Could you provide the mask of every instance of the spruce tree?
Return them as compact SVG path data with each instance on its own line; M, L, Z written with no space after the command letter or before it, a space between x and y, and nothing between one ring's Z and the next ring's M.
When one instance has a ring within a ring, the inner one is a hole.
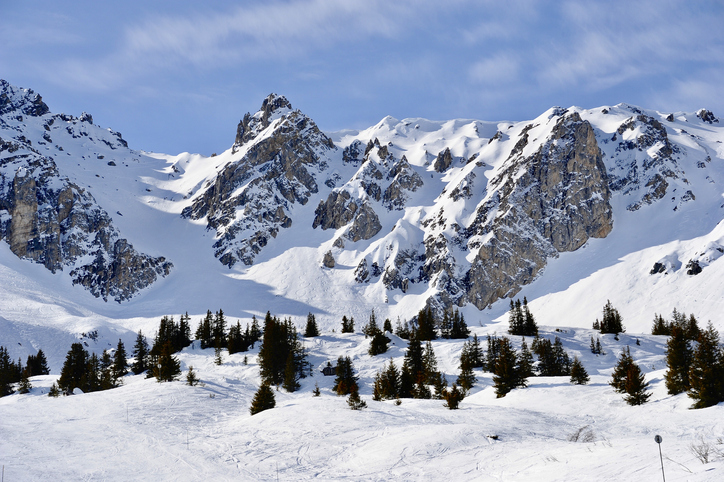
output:
M263 333L259 326L258 322L254 314L252 317L252 322L250 332L250 336L249 340L251 348L253 349L256 342L261 340Z
M465 397L465 390L459 388L455 383L451 388L443 392L443 397L446 401L444 405L447 408L451 410L458 409L460 403Z
M106 390L117 387L117 380L114 376L113 365L113 360L110 354L107 350L104 350L100 361L100 390Z
M434 313L431 307L429 305L418 312L417 324L417 338L421 341L433 340L437 338L436 331L436 321Z
M88 367L89 355L81 343L73 343L67 355L61 371L60 377L57 382L59 387L64 393L68 394L72 393L73 389L78 388L85 391L85 386L87 378L86 374Z
M101 365L101 361L96 353L92 353L89 357L86 370L80 388L85 392L94 392L102 389L101 380L102 376Z
M189 366L189 369L186 378L186 384L190 386L197 386L200 381L200 379L199 379L194 371L193 366Z
M268 409L274 408L276 403L274 394L269 384L265 382L261 384L254 396L250 408L251 415L254 415Z
M472 389L475 384L476 380L472 367L467 359L468 358L461 357L460 364L460 372L455 383L467 392Z
M388 366L385 368L381 369L375 377L373 388L373 399L377 401L389 399L394 399L399 397L400 381L400 374L392 359L390 359Z
M388 344L391 340L381 331L377 331L372 337L372 338L368 352L370 356L375 356L387 352L388 348Z
M213 346L216 350L216 347L224 347L227 345L226 330L226 321L225 316L222 309L219 309L216 313L213 320L212 331L212 338L210 346Z
M575 356L572 363L571 368L571 374L570 383L580 385L584 385L589 382L590 378L585 368L577 356Z
M199 340L201 349L204 349L213 346L213 328L214 320L212 312L209 310L207 310L207 314L200 322L195 334L197 340Z
M693 354L684 330L680 325L673 325L670 330L670 336L667 342L666 357L666 361L668 369L665 375L665 383L669 395L675 395L686 391L690 389L689 376L689 372L692 360Z
M136 375L143 373L149 368L148 364L149 350L148 344L140 329L135 340L133 355L135 360L131 367L131 371Z
M383 331L388 333L392 333L393 331L392 325L390 319L388 318L386 318L383 324Z
M321 394L321 392L317 382L315 382L315 387L312 392L314 397L319 397Z
M460 313L457 307L451 315L451 325L449 338L454 339L464 339L468 338L470 331L465 321L464 316Z
M316 321L315 315L310 312L307 318L307 322L304 335L306 337L316 337L320 335L319 330Z
M451 339L452 323L452 316L450 311L445 310L443 314L443 318L440 323L441 338L445 339Z
M351 410L360 410L367 407L366 402L361 399L357 389L354 389L349 395L347 402Z
M493 381L497 398L503 397L512 390L522 384L518 370L518 360L514 349L510 341L506 336L500 339L499 353L495 365Z
M524 338L521 342L521 349L520 354L518 357L518 369L519 375L522 380L527 380L527 378L534 376L534 372L533 363L534 363L533 356L531 352L528 347L526 342Z
M369 320L368 324L365 325L362 329L362 333L365 334L365 337L373 337L381 331L377 325L376 316L374 310L372 310Z
M51 397L55 398L59 397L61 393L59 388L56 382L54 382L49 391L48 396Z
M660 314L655 314L651 332L652 335L670 335L670 328L664 319Z
M625 328L622 323L622 317L616 308L614 308L609 299L603 309L603 318L600 324L600 332L603 334L609 333L614 334L625 332Z
M354 318L350 318L348 319L345 314L342 319L342 327L341 332L344 333L354 333Z
M156 357L155 356L151 370L152 375L156 378L158 382L168 382L177 380L181 372L179 360L172 354L172 348L170 342L166 342L161 349L161 353Z
M29 372L26 368L22 373L18 388L18 394L25 394L29 393L32 388L32 385L29 379Z
M7 349L0 345L0 397L4 397L13 393L13 384L18 380L15 363L10 358Z
M724 400L724 365L723 356L719 344L719 334L709 321L708 328L700 333L697 346L694 351L689 371L689 379L690 387L687 395L696 401L692 408L703 408L715 405Z
M300 384L298 382L298 376L296 368L294 364L294 356L292 352L289 352L285 366L284 377L283 381L282 386L285 390L291 393L296 391L300 388Z
M337 361L336 374L336 378L334 382L333 390L339 395L347 395L358 390L357 378L354 373L354 366L349 356L340 356Z
M124 345L120 337L113 357L112 373L115 380L119 380L128 373L129 370L127 360L127 354Z
M625 387L626 396L624 398L629 405L641 405L647 402L651 395L652 394L647 392L649 384L645 380L644 375L637 364L634 363L629 366L627 373Z
M628 346L622 351L612 374L612 380L608 383L618 392L623 394L626 390L626 382L630 367L634 364L633 359L630 354L630 350Z

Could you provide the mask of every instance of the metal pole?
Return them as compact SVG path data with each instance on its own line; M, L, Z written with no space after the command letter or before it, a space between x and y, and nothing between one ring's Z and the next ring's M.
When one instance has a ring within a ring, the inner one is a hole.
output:
M660 457L662 472L663 481L665 482L665 474L664 470L662 453L661 448L662 437L660 435L656 435L654 439L656 443L657 443L659 447Z

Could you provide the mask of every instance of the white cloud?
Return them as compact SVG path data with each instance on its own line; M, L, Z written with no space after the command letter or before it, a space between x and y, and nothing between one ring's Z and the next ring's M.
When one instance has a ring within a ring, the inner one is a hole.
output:
M474 63L469 70L469 74L470 78L473 82L491 86L512 83L517 81L520 68L519 61L513 54L507 53L500 53L490 58L484 59Z

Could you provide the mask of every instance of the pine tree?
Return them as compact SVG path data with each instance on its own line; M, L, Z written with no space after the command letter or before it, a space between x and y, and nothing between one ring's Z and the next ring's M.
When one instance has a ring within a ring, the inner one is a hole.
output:
M120 337L113 357L112 373L115 380L119 380L128 373L129 370L127 360L127 354L124 345Z
M414 333L410 338L407 351L404 358L403 365L407 369L407 373L412 378L408 381L413 385L416 384L420 377L424 378L425 376L424 371L425 369L423 357L423 349L419 338Z
M189 346L191 342L191 338L190 317L187 312L181 316L178 328L173 344L177 351Z
M499 353L495 365L495 369L493 379L497 399L503 397L513 389L521 385L521 380L517 369L518 365L517 356L508 337L502 337L500 340Z
M619 312L613 306L609 299L603 309L603 318L600 324L600 332L603 334L607 333L616 334L625 332L625 328L622 323L622 318Z
M461 357L460 364L460 372L455 383L467 392L471 390L475 384L476 380L472 367L469 362L468 357Z
M73 343L67 355L61 371L60 377L57 382L60 389L67 394L71 393L75 387L85 391L85 384L87 379L86 375L89 358L88 352L86 351L81 343Z
M101 367L101 361L96 353L92 353L88 361L84 377L80 387L85 392L94 392L102 389L101 380L102 376Z
M345 314L342 319L342 328L341 332L344 333L354 333L354 318L352 318L348 319Z
M354 373L354 366L349 356L340 356L337 361L336 374L336 378L334 382L333 390L339 395L347 395L358 390L357 378Z
M216 347L224 347L227 345L226 330L226 321L225 316L222 309L219 309L216 313L213 320L212 331L212 338L210 346L213 346L216 350Z
M294 363L294 356L292 352L289 352L285 366L284 377L283 381L282 386L285 390L291 393L294 392L300 388L300 384L298 382L298 375Z
M17 379L16 372L16 367L14 363L10 358L7 349L0 345L0 397L4 397L13 393L13 385Z
M612 374L612 380L608 383L618 392L623 394L626 390L626 380L629 372L629 368L634 364L633 360L631 356L629 346L622 350L622 351Z
M254 415L268 409L274 408L276 404L274 394L269 384L267 383L262 383L253 398L250 408L251 415Z
M421 341L426 341L433 340L437 338L435 326L436 326L436 321L434 313L431 307L429 306L419 311L417 321L417 338Z
M132 372L137 375L142 373L149 369L148 363L149 351L148 344L145 337L139 329L134 346L133 357L134 355L135 360L131 367Z
M110 354L107 350L104 350L100 361L100 390L106 390L117 387L117 380L114 376L113 367L113 360Z
M533 356L531 352L528 347L526 342L524 338L521 342L521 349L520 354L518 357L518 367L519 377L523 380L527 380L527 378L534 376L534 372L533 363L534 363Z
M361 399L357 389L354 389L349 395L347 402L349 406L352 410L360 410L367 407L366 402Z
M200 381L200 379L199 379L194 371L193 366L189 366L189 369L186 377L186 381L187 385L192 386L197 386Z
M434 389L433 398L438 399L443 399L444 397L445 391L448 387L448 383L446 378L444 374L439 373L433 385Z
M29 379L29 371L27 370L23 370L21 378L19 383L18 392L20 394L25 394L29 393L32 388L32 385Z
M447 402L443 405L447 408L451 410L458 409L460 403L465 397L465 389L459 389L457 385L453 384L451 388L443 392L443 397Z
M444 339L451 339L452 323L452 318L451 313L446 309L443 314L443 318L440 323L441 337Z
M263 333L259 326L258 322L254 314L252 317L252 323L250 331L250 337L249 339L252 350L256 342L261 340Z
M222 351L221 340L220 339L216 339L215 343L216 343L214 350L215 351L214 362L217 366L219 366L223 364L223 356Z
M312 392L314 397L319 397L321 394L321 392L317 382L315 382L315 387Z
M577 356L575 356L572 363L571 368L571 374L570 383L580 385L584 385L589 382L590 378L585 368Z
M458 309L455 309L451 316L451 325L449 338L454 339L464 339L468 338L470 332L462 314L460 313Z
M670 328L664 319L660 314L655 314L651 332L652 335L670 335Z
M641 405L647 402L651 395L652 394L647 392L649 383L645 382L645 378L638 365L634 363L628 367L625 386L625 391L627 395L624 398L629 405Z
M181 372L179 360L172 354L172 350L170 342L166 342L161 349L161 353L159 355L154 357L153 364L151 368L151 372L158 382L168 382L177 380Z
M386 318L383 324L383 331L387 333L392 333L393 331L392 324L389 318Z
M400 379L400 374L392 359L390 359L388 366L385 368L381 369L375 377L373 389L373 399L377 401L389 399L394 399L399 397Z
M51 397L55 398L59 397L61 393L59 388L56 382L54 382L49 391L49 397Z
M199 340L201 349L204 349L213 346L213 323L214 321L212 312L209 310L207 310L207 314L200 322L195 334L197 340Z
M306 337L316 337L320 335L319 330L317 325L315 316L311 312L308 314L306 327L304 335Z
M368 352L370 356L375 356L387 352L388 348L388 343L392 340L384 335L382 331L378 331L373 335Z
M724 400L724 365L723 356L719 347L719 335L709 321L707 329L701 332L698 340L698 344L694 351L689 371L689 378L690 388L687 395L696 401L692 408L703 408L715 405Z
M485 364L484 369L489 372L495 373L495 367L500 350L500 338L493 336L487 335L487 351L485 359Z
M666 357L666 361L668 369L665 375L665 383L667 388L668 394L675 395L686 391L690 389L689 376L689 372L692 361L693 354L684 330L681 326L673 325L670 330L670 336L667 342Z
M369 320L368 324L365 325L362 329L362 333L365 334L365 338L370 337L374 337L378 333L380 333L380 330L376 322L376 316L374 310L372 310Z
M406 321L403 325L398 317L395 329L395 335L403 339L409 340L411 334L411 330L408 322Z

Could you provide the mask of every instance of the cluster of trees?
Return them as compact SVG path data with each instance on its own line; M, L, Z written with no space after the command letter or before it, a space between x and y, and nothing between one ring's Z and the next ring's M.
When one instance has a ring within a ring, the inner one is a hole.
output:
M29 377L39 375L46 375L50 373L45 356L41 348L36 355L29 355L24 368L20 359L16 362L10 359L8 351L5 347L0 346L0 397L14 393L14 384L19 383L18 389L19 393L28 393L32 387L29 381Z
M220 361L220 353L225 347L230 355L236 353L245 352L254 347L255 343L260 340L262 333L257 320L255 316L252 317L252 324L247 323L245 329L242 329L240 322L230 326L227 333L226 324L226 319L222 309L213 314L208 310L206 315L200 322L196 331L196 338L200 343L201 349L210 348L214 348L216 352L217 361Z
M90 354L80 342L73 343L66 357L58 380L49 393L53 397L61 393L70 394L77 388L85 392L101 391L117 387L122 383L122 377L128 373L128 367L126 353L123 343L120 339L112 357L108 350L104 350L100 358L96 353Z
M302 344L299 340L296 328L290 319L280 320L267 312L264 323L262 342L258 357L262 384L281 386L290 393L296 391L300 386L298 382L301 378L305 378L311 371L311 366L307 360L306 354Z
M666 359L668 370L665 376L665 383L669 394L673 395L685 392L694 400L693 408L702 408L718 404L724 400L724 351L720 345L719 335L710 322L705 330L701 330L694 315L687 316L674 309L671 322L667 322L659 315L655 316L653 330L654 334L668 334L670 338L667 342Z
M597 318L593 324L593 329L599 330L603 334L616 334L625 332L625 328L622 322L622 317L616 308L614 308L609 299L603 309L603 316L600 322Z
M373 390L373 399L378 401L387 399L410 398L428 399L433 398L440 399L444 398L444 392L447 386L447 380L438 370L437 360L431 343L428 339L423 347L421 340L414 335L410 341L400 370L391 359L388 365L379 371L375 376Z
M515 302L511 299L510 303L509 322L509 334L520 336L538 336L538 328L533 316L528 307L527 298L524 297L523 304L518 298Z
M651 395L647 392L649 384L645 380L644 375L631 356L628 345L622 352L614 369L611 382L609 383L618 393L625 393L624 399L630 405L640 405L648 401Z

